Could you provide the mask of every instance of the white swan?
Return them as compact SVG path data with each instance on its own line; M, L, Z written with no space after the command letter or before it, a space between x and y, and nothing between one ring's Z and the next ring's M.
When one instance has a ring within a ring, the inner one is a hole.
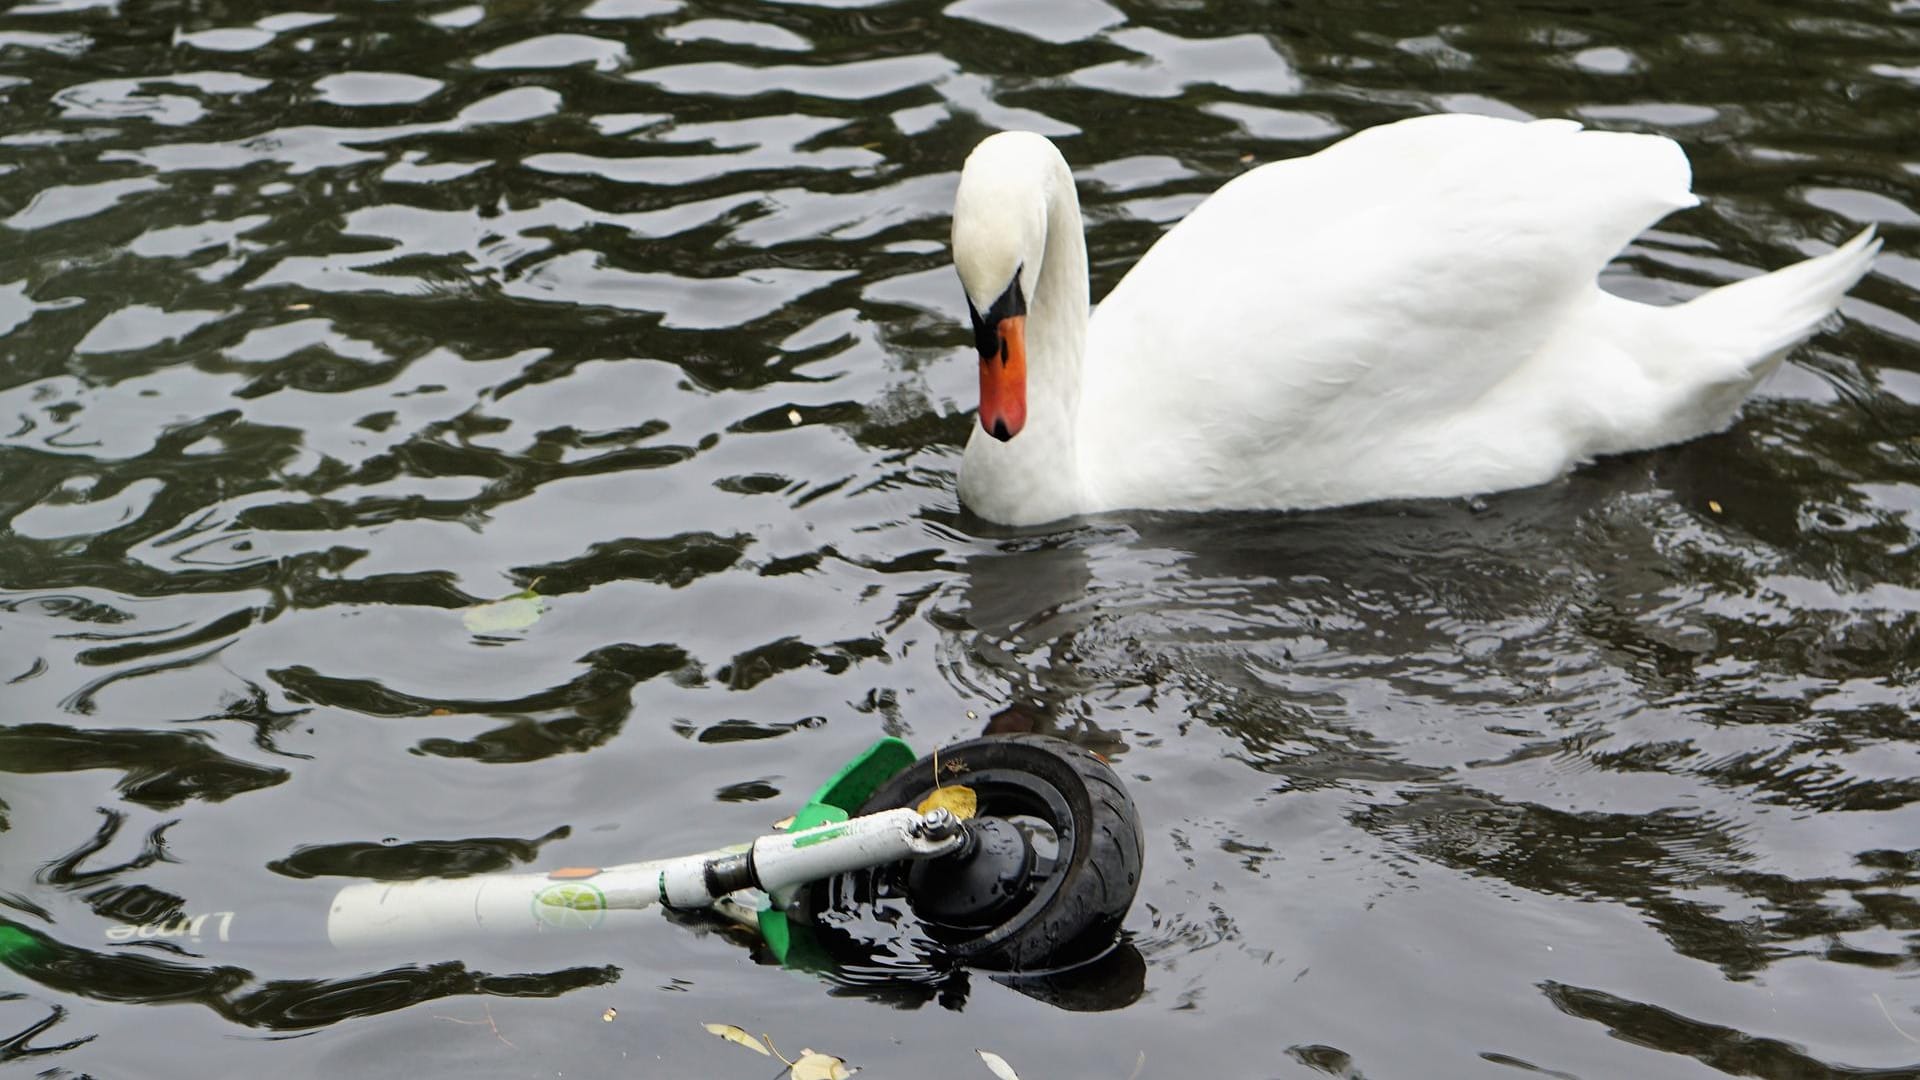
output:
M1086 246L1073 179L1061 154L1041 135L1010 131L985 138L965 162L952 219L952 254L972 309L981 362L981 425L966 445L958 489L978 516L1016 526L1117 509L1313 508L1399 497L1451 497L1544 483L1590 458L1669 444L1727 427L1746 393L1831 312L1880 248L1870 229L1835 251L1664 309L1618 298L1598 288L1597 274L1639 232L1673 210L1695 205L1686 156L1669 138L1583 130L1571 120L1519 122L1469 115L1431 115L1368 129L1309 157L1267 164L1230 181L1157 242L1089 318Z

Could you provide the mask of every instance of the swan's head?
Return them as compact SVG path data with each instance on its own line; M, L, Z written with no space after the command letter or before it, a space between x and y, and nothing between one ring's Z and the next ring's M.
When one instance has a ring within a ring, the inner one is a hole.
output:
M1018 434L1026 422L1026 321L1029 298L1034 294L1046 245L1049 186L1068 173L1059 153L1045 137L1027 132L1005 132L985 138L968 157L963 169L952 218L952 254L968 300L980 360L980 424L987 433L1004 442Z

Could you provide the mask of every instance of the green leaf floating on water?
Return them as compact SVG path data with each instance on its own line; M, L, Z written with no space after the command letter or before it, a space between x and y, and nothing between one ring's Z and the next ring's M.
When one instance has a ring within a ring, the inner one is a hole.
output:
M547 601L530 587L524 591L498 600L472 606L463 613L463 622L468 631L477 635L493 635L521 632L531 627L541 618L547 607Z

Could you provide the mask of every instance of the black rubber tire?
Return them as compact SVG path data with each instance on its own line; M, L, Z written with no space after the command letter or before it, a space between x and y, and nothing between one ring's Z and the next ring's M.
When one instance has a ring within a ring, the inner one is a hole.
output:
M943 747L938 754L939 784L966 784L980 794L980 816L1009 816L1008 810L1040 816L1020 784L1050 790L1067 809L1070 822L1049 821L1062 841L1052 878L1040 895L1000 924L981 932L932 931L939 943L968 966L1011 972L1058 970L1099 957L1112 947L1139 886L1144 852L1136 809L1119 778L1101 757L1075 744L1049 736L1024 734L980 738ZM859 810L860 815L920 804L935 788L935 758L929 755L889 779ZM996 775L1019 774L1018 784L995 781ZM824 894L817 894L815 910L824 910Z

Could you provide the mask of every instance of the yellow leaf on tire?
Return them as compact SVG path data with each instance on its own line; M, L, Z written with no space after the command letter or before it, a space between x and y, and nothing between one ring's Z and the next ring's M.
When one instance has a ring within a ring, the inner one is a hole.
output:
M976 791L963 785L947 785L936 789L917 806L918 812L924 815L938 809L944 809L960 820L971 819L977 814L978 800Z

